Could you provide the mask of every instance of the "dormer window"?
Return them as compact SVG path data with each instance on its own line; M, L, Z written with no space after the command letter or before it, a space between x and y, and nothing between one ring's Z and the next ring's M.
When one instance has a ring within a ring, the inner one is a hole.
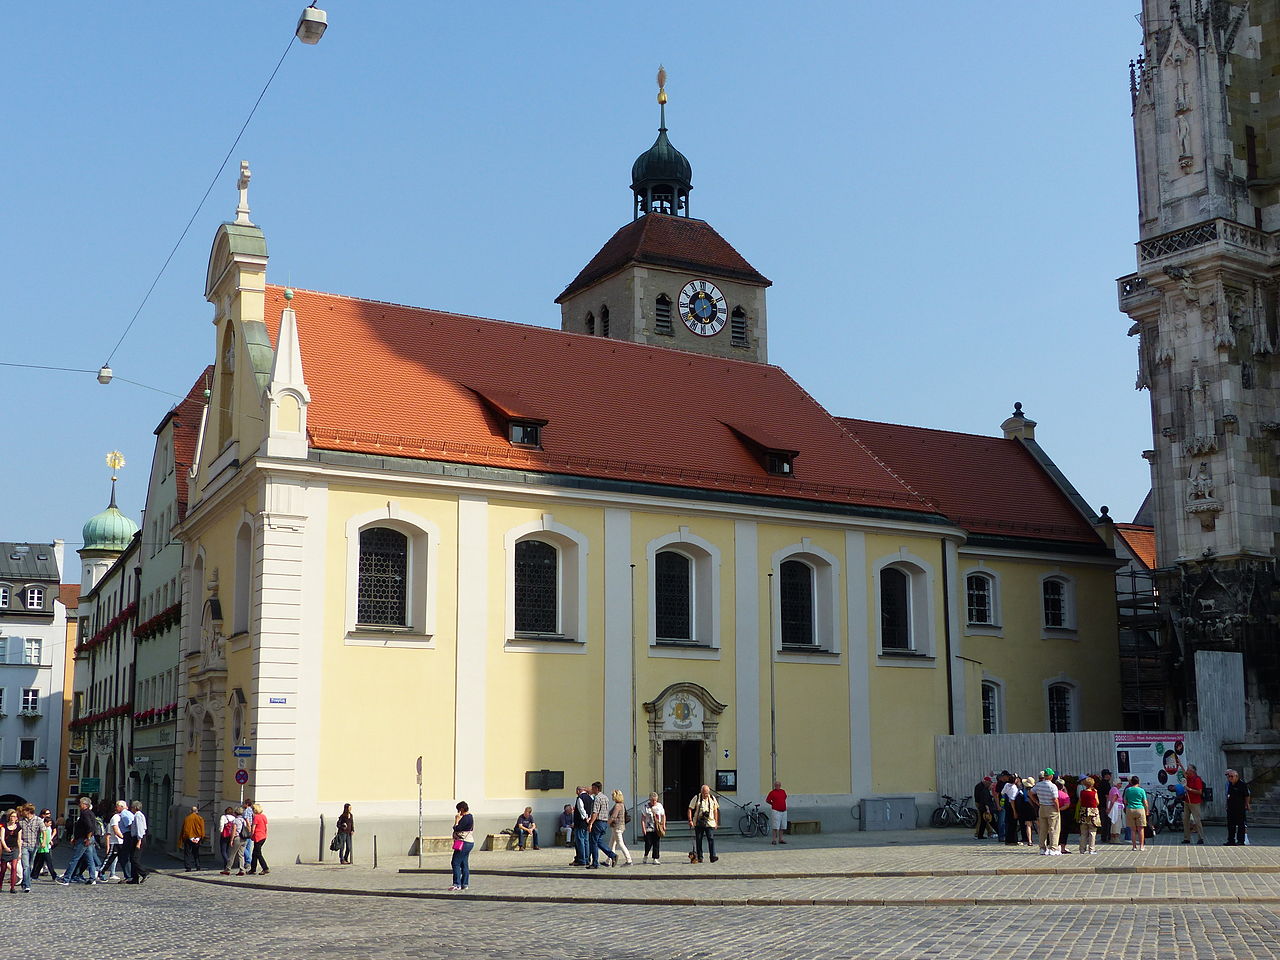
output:
M527 421L511 421L510 426L510 441L513 445L533 447L540 447L540 431L543 424Z
M765 468L771 474L782 476L791 476L793 472L793 462L794 454L788 451L767 451L765 457Z

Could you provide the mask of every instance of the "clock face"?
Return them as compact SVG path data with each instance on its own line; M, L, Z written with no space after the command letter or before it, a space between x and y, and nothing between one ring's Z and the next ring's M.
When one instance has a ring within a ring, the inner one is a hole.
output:
M700 336L709 337L718 334L725 324L727 316L727 308L725 300L718 288L710 281L699 279L690 282L684 286L679 295L678 306L681 319L692 332Z

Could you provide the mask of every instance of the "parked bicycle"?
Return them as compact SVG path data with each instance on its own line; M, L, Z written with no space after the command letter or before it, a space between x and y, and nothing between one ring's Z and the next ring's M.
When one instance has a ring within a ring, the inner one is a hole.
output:
M770 831L768 815L761 810L761 804L756 803L746 807L745 811L738 821L738 828L741 835L746 839L758 835L762 837L769 835Z
M1180 829L1183 821L1183 801L1173 792L1163 792L1151 791L1152 809L1151 824L1153 832L1157 834L1167 829Z
M971 799L967 797L958 802L954 797L943 794L938 808L934 810L931 816L931 826L940 827L959 825L969 828L976 827L978 814L976 810L971 806Z

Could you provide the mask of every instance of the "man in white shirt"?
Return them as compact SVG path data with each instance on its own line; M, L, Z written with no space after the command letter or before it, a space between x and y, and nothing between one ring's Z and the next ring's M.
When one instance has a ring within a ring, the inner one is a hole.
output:
M1018 841L1018 828L1017 801L1019 793L1016 777L1011 774L1006 777L1000 792L1003 805L1002 812L1004 814L1005 834L1002 838L1007 845L1016 845Z
M147 820L142 810L141 801L135 800L131 806L133 817L130 829L130 841L128 845L132 878L126 882L130 884L139 884L144 883L149 873L142 868L140 861L140 852L147 833Z
M1058 801L1058 789L1053 780L1055 773L1050 767L1040 772L1040 778L1031 791L1031 796L1038 809L1038 828L1041 855L1056 855L1060 854L1059 835L1061 822Z
M121 879L128 880L130 867L125 850L126 832L129 828L131 818L126 800L118 800L115 805L115 810L106 827L107 851L103 866L104 875L100 875L100 880L107 882L116 882ZM116 877L116 865L120 867L122 877Z

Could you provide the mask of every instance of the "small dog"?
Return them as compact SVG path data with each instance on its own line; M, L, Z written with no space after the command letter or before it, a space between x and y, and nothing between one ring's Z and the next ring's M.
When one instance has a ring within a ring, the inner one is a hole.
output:
M692 850L688 853L688 856L690 863L697 863L698 859L696 851Z

